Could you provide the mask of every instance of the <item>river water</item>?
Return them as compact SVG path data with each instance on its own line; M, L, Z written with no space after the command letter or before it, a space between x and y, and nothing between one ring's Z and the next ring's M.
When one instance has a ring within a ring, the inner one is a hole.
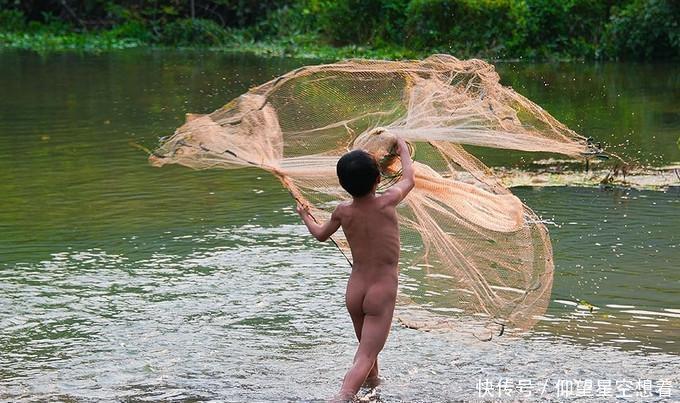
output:
M0 401L313 401L333 396L357 346L342 297L349 269L342 255L330 245L313 242L294 212L291 199L275 179L260 170L194 171L176 166L150 168L144 153L130 144L153 146L182 122L184 112L208 113L255 85L311 61L212 53L137 50L97 55L0 52ZM396 320L381 359L383 384L371 399L384 401L525 400L591 401L595 400L676 401L680 392L680 190L652 191L564 187L512 189L548 223L557 264L550 307L543 320L528 334L501 336L482 343L461 323L460 328L426 332L400 327ZM502 79L579 132L597 139L628 159L659 167L680 161L680 73L674 65L605 64L498 64ZM479 150L479 156L491 165L524 166L532 159L526 154ZM401 285L419 285L416 267L401 267Z

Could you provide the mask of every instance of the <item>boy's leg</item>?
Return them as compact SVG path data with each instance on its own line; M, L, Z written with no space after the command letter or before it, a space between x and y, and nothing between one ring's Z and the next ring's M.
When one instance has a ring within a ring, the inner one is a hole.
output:
M346 306L351 318L355 332L358 341L361 342L362 329L365 315L363 309L364 296L352 290L348 287L346 294ZM378 363L377 358L366 379L370 380L372 384L377 384L379 375L378 368ZM354 361L356 361L356 353L355 357Z
M350 316L352 320L355 331L356 336L359 342L361 342L361 337L362 329L364 321L364 315L362 311L361 314L354 314L354 316L350 310ZM376 357L374 364L369 373L367 377L368 386L378 385L379 379L378 359ZM356 354L355 356L355 362L356 360Z
M357 351L355 357L353 365L347 373L344 379L340 394L342 398L350 398L355 395L366 379L373 367L377 368L376 363L378 354L383 348L390 330L392 319L393 309L384 309L378 314L366 314L363 319L363 325L361 331L361 340Z

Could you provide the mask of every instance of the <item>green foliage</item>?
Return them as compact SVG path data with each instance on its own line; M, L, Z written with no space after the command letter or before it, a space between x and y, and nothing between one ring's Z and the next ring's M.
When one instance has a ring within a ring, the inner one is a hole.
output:
M104 50L121 49L136 47L142 44L129 38L121 39L112 38L105 34L94 34L86 35L75 33L60 34L44 31L43 32L29 33L0 32L0 47L4 47L31 50L42 52L69 50L85 51L90 52L99 52Z
M250 50L271 54L342 57L416 57L435 52L445 52L461 57L552 59L617 59L680 59L680 1L676 0L195 0L156 0L152 2L139 0L48 0L40 1L0 0L0 46L47 49L94 48L99 46L103 49L147 45L182 46L207 46Z
M610 56L632 59L675 58L680 57L680 2L672 0L635 0L621 8L616 8L610 22L607 27L607 50Z
M72 32L75 30L72 24L65 20L59 18L53 14L48 12L41 12L41 20L31 20L28 24L28 31L44 33L50 32L61 35L67 34Z
M363 44L369 44L378 45L387 43L398 44L403 42L403 29L406 20L407 0L340 0L323 2L319 10L318 23L327 40L334 45Z
M433 46L467 56L474 56L546 58L565 55L573 57L595 57L596 46L602 37L609 10L607 3L600 0L523 0L412 0L409 5L407 29L410 45L421 49Z
M180 19L163 26L160 38L161 43L170 45L185 46L197 45L216 46L225 43L228 37L228 32L214 21L205 19Z
M143 22L132 20L123 23L114 27L105 33L113 39L128 39L136 41L140 43L152 43L157 39L152 32Z
M407 9L408 18L407 22L408 44L419 49L434 47L465 55L478 55L503 54L508 40L514 37L517 24L517 19L515 13L516 2L509 0L412 0Z
M566 0L562 1L546 0L526 0L521 20L523 31L515 40L516 51L525 50L525 56L530 58L543 57L555 54L560 55L570 55L578 57L594 57L597 45L603 34L605 24L609 17L609 6L606 1L598 0Z
M18 10L10 9L0 9L0 26L4 31L9 32L18 32L24 30L26 27L26 23L25 18L22 12Z
M275 9L267 13L266 18L262 20L249 30L257 40L266 40L267 38L288 37L308 37L315 34L319 31L316 16L319 10L319 6L318 1L312 0L299 1L294 4Z

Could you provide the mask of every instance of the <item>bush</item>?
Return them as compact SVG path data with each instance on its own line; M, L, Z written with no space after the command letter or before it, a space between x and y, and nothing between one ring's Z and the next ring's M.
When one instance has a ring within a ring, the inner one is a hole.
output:
M655 59L660 58L667 59L680 57L680 3L673 0L635 0L622 8L616 8L608 25L606 33L607 40L606 47L608 55L612 57L643 59Z
M106 32L109 37L113 39L128 39L137 41L140 43L148 43L152 42L156 39L149 28L143 23L139 21L129 21L117 26Z
M25 18L22 12L18 10L8 9L4 10L0 10L0 26L4 32L18 32L24 30L26 26Z
M223 24L230 27L241 28L251 27L264 21L270 12L297 3L301 1L285 0L214 0L207 3L214 3L215 11L223 16ZM206 14L201 17L214 17L214 14ZM189 3L187 0L182 3ZM202 11L199 6L198 11Z
M318 2L307 0L305 1L299 1L290 6L286 5L269 12L264 20L260 21L251 31L254 31L257 40L315 34L319 32L318 22L316 17L319 11Z
M437 48L446 50L462 56L497 54L503 54L507 43L515 34L518 24L516 8L517 2L510 0L412 0L408 7L407 31L408 35L407 44L418 49Z
M324 2L319 9L318 23L322 32L331 43L335 45L362 44L381 45L386 43L397 44L403 43L404 37L403 28L405 24L408 0L340 0Z
M609 17L609 6L606 1L596 0L567 0L563 1L545 0L526 0L521 19L523 28L522 34L515 37L514 43L515 47L514 51L529 57L544 57L552 55L570 55L578 57L594 56L597 45L601 42L604 31L604 26Z
M219 45L225 42L230 34L227 31L215 22L211 20L201 19L179 19L165 25L162 29L160 40L163 44L182 46L200 45L213 46Z
M325 49L324 52L361 56L371 52L408 57L434 52L448 52L460 57L515 58L542 59L573 58L680 59L680 0L203 0L192 2L176 0L159 0L152 2L137 0L48 0L40 1L0 0L0 31L5 34L0 45L17 42L18 46L28 47L43 43L46 47L66 48L106 46L124 47L158 43L183 46L233 46L243 41L292 54L308 49ZM345 48L329 48L328 44Z

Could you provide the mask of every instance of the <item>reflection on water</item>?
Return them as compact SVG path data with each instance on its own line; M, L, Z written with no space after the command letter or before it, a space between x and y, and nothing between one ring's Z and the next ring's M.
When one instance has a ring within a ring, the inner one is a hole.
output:
M293 212L291 200L276 180L257 170L195 172L181 167L151 168L133 142L149 145L178 126L185 111L209 112L253 85L303 64L296 60L213 54L132 51L105 55L36 55L17 52L0 53L0 239L0 400L203 400L244 401L321 399L334 393L355 349L351 325L342 300L348 271L346 260L332 246L313 243ZM678 331L680 205L677 188L662 192L559 188L518 188L512 190L548 222L557 262L552 302L542 321L529 335L498 337L484 344L460 327L443 332L422 332L395 326L383 357L385 383L380 392L385 401L475 399L478 379L503 377L553 383L560 379L671 380L675 397L680 393ZM667 145L677 133L677 73L665 66L615 66L559 65L499 66L509 83L574 127L618 143L634 128L629 150L659 164L680 160L680 151ZM400 283L406 296L422 287L420 275L405 262ZM483 155L502 164L514 163L517 156L495 152ZM649 73L650 68L665 86L625 77ZM555 387L548 387L545 398L557 398Z
M645 165L660 166L680 162L680 150L676 143L680 134L680 71L675 64L595 63L503 63L497 66L502 81L544 108L573 130L604 145L607 151L621 155L629 161L637 161Z
M175 399L236 401L313 400L331 397L351 360L355 344L350 321L344 309L344 287L349 272L345 259L330 245L313 242L299 223L265 227L250 224L196 232L191 237L168 234L159 240L167 250L132 259L100 249L60 252L41 262L4 267L0 279L3 289L0 299L0 397L17 400L127 399L157 401ZM556 383L563 379L612 379L668 381L677 387L680 356L663 353L636 354L597 342L569 341L559 327L552 333L543 330L523 338L504 335L484 344L462 326L442 332L423 332L395 326L381 359L385 382L379 393L385 402L475 398L478 382L490 379L532 380L536 384L549 383L543 398L559 398ZM572 315L552 308L548 315L567 319ZM408 270L402 271L402 283L413 282ZM557 287L566 288L564 276L557 276ZM294 221L294 214L290 208L285 211L286 220Z
M555 224L549 227L553 243L556 271L552 297L553 301L545 318L535 329L540 334L555 334L588 343L619 346L637 351L658 350L680 353L680 345L676 344L680 321L680 317L677 313L680 290L680 274L677 269L680 253L680 197L679 188L673 188L667 192L655 192L628 190L605 191L597 189L524 188L513 191L529 205L534 207L537 213Z
M532 338L549 340L560 339L588 345L610 345L637 352L654 351L680 353L677 336L680 325L680 312L676 299L680 292L680 278L677 271L680 219L680 200L677 187L667 192L615 191L594 189L542 188L520 188L514 190L528 205L535 206L550 226L556 264L551 306L532 331ZM407 325L428 329L446 329L457 326L449 317L459 311L448 306L455 283L447 275L431 272L422 263L404 269L408 275L401 283L403 292L438 316L421 318L405 316L404 321Z

